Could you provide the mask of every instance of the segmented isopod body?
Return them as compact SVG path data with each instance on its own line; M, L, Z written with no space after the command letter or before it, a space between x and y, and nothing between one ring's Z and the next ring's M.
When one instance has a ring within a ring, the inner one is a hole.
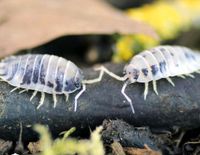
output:
M124 77L120 77L107 70L106 68L102 66L102 67L95 69L101 71L101 79L104 72L105 72L111 76L118 80L125 81L126 79L126 81L123 86L121 91L122 93L130 104L133 114L134 110L131 99L125 94L125 89L127 85L133 83L137 82L141 83L145 83L144 98L145 100L148 93L148 84L151 80L153 83L153 88L156 94L158 95L158 93L156 85L156 80L160 79L165 78L174 86L174 84L170 78L170 77L177 76L184 78L186 77L184 75L192 77L195 77L190 73L196 72L200 73L200 53L194 51L188 48L179 46L167 46L162 45L164 46L160 46L150 49L151 50L146 50L133 57L130 62L124 69L125 76Z
M41 92L42 96L41 95L40 104L36 107L39 108L43 104L45 97L45 93L52 94L54 102L54 107L56 107L57 98L56 100L56 94L65 94L68 100L68 94L72 93L77 90L82 88L75 98L75 112L77 105L77 100L81 94L85 91L86 88L84 84L82 85L83 76L81 71L75 64L70 61L58 56L50 55L44 54L46 55L38 54L27 54L25 55L17 56L13 56L3 59L0 63L0 78L7 82L11 85L17 87L11 91L13 91L19 88L22 88L26 90L34 90L34 93L30 99L31 101L37 92Z

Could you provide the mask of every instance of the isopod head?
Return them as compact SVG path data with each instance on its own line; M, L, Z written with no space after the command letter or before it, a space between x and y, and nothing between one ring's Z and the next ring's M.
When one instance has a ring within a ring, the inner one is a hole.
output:
M132 84L134 82L138 79L140 71L132 66L133 65L128 64L130 65L126 65L124 68L124 73L125 75Z
M76 74L73 78L69 79L66 80L64 84L64 92L71 93L75 91L76 90L80 89L82 85L83 75L82 71L80 70L78 70Z

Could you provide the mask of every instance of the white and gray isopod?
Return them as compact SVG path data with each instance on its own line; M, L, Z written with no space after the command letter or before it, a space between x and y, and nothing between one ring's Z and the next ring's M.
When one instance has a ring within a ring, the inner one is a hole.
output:
M162 45L164 46L159 46L142 52L132 58L129 64L124 67L124 71L125 75L122 77L120 77L109 71L109 70L102 66L98 68L96 68L96 70L100 70L100 74L99 78L93 81L94 82L100 81L101 80L104 73L105 72L115 79L122 81L126 81L123 86L121 90L121 92L130 104L132 112L135 113L132 103L132 101L125 93L125 88L126 88L128 84L134 83L136 82L145 84L144 94L144 98L146 101L146 97L148 93L148 85L152 80L153 85L153 89L156 94L158 95L157 87L156 84L156 80L163 79L161 78L165 78L174 86L175 86L170 77L178 76L184 78L187 76L194 77L191 73L195 72L199 73L200 71L200 53L194 51L188 48L179 46L167 46Z
M51 94L53 95L54 107L56 107L57 99L55 94L66 94L66 100L68 100L68 95L76 91L77 90L81 89L79 93L75 96L75 101L74 112L77 108L77 101L80 96L86 89L86 87L83 80L83 76L81 71L75 64L70 61L58 56L50 55L44 54L46 55L38 54L27 54L25 55L17 56L13 56L3 59L0 63L0 78L4 81L15 87L11 92L19 88L25 89L21 92L29 90L34 90L33 94L30 99L31 101L37 93L37 92L41 92L41 97L37 110L43 104L45 97L45 93Z

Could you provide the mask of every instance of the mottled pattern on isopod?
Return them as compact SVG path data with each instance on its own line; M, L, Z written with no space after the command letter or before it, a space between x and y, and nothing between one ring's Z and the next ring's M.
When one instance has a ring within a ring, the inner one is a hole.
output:
M54 94L71 93L75 91L75 90L80 89L82 78L82 74L79 68L72 62L60 57L52 55L32 54L23 55L14 57L9 57L1 61L0 66L0 77L7 82L12 85L17 87L26 89L35 90L51 94L56 93ZM75 78L79 78L80 84L78 88L76 84Z
M129 65L127 65L125 69L126 73L131 72L132 72L132 76L129 76L129 78L133 83L136 79L136 82L141 82L143 83L164 78L176 76L184 74L189 74L200 69L200 54L189 49L185 47L177 46L159 46L154 48L153 48L140 53L132 58ZM135 74L134 75L135 69L139 71L139 76Z
M128 85L129 84L137 82L140 83L144 83L145 87L144 92L144 97L145 101L148 93L149 82L151 82L152 80L153 88L154 92L158 95L158 93L156 81L163 78L166 78L171 85L175 86L175 85L171 79L170 77L177 76L184 78L187 76L194 78L195 77L191 74L194 72L200 73L200 53L192 50L188 48L179 46L158 46L149 50L146 50L134 56L131 60L129 64L125 66L124 71L125 74L124 77L120 77L114 74L108 70L104 67L99 68L98 70L105 72L115 79L122 81L126 81L123 86L121 90L121 92L129 103L131 107L132 112L135 113L131 98L125 93L125 90Z
M0 78L4 81L15 87L11 92L16 90L20 88L24 89L22 92L29 90L35 90L30 98L30 101L36 96L37 92L41 92L41 97L37 109L38 109L43 105L45 98L45 93L52 94L53 98L54 108L56 107L57 99L55 94L64 94L66 97L66 102L68 99L68 95L74 92L79 89L81 89L75 97L74 108L75 112L77 108L77 101L80 96L86 89L85 83L82 83L83 77L81 70L72 62L61 57L45 54L46 55L38 54L25 54L27 55L13 56L3 59L0 63Z
M145 87L144 92L144 97L145 101L148 93L149 82L153 82L153 88L154 92L158 95L157 86L156 81L165 77L171 85L176 86L170 78L170 77L177 76L184 78L186 76L195 77L190 73L196 72L200 73L200 53L194 51L185 47L177 46L160 46L147 50L146 50L134 56L131 60L129 64L125 66L124 71L125 76L121 77L113 73L103 66L97 68L95 69L100 71L99 78L89 83L96 82L101 80L104 73L106 73L112 77L120 81L125 81L122 87L121 92L129 103L132 111L134 114L135 112L131 98L125 93L125 89L129 84L137 82L140 83L144 83Z

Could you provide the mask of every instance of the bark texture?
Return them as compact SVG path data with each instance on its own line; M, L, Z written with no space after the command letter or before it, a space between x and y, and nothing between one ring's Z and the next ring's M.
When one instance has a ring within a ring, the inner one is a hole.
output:
M35 139L36 135L32 130L31 126L37 123L47 124L55 135L72 127L78 127L77 132L86 131L86 129L92 128L103 123L103 119L121 119L135 126L147 126L155 128L172 128L175 126L182 128L195 128L200 126L200 90L199 92L200 84L200 76L194 73L195 79L189 78L183 79L176 77L172 78L176 86L174 87L169 84L165 79L159 80L157 83L159 95L158 96L153 92L151 84L149 89L149 93L145 102L143 98L144 85L140 83L135 83L128 86L126 90L127 95L130 96L133 102L136 114L133 114L128 103L120 92L123 82L117 81L107 75L103 76L102 82L91 85L87 85L87 90L79 99L77 112L73 112L73 106L74 98L77 92L70 94L68 103L66 103L64 95L57 95L58 101L57 106L54 110L52 96L46 94L44 105L40 109L36 109L40 99L39 93L30 103L29 99L34 91L31 91L20 94L16 91L12 93L9 92L13 87L4 82L0 82L0 138L15 140L19 138L20 122L23 124L23 134L22 139L27 140ZM97 77L99 73L92 70L92 68L84 69L83 70L86 79ZM107 67L111 70L120 75L123 69L123 64L119 65L107 64Z

